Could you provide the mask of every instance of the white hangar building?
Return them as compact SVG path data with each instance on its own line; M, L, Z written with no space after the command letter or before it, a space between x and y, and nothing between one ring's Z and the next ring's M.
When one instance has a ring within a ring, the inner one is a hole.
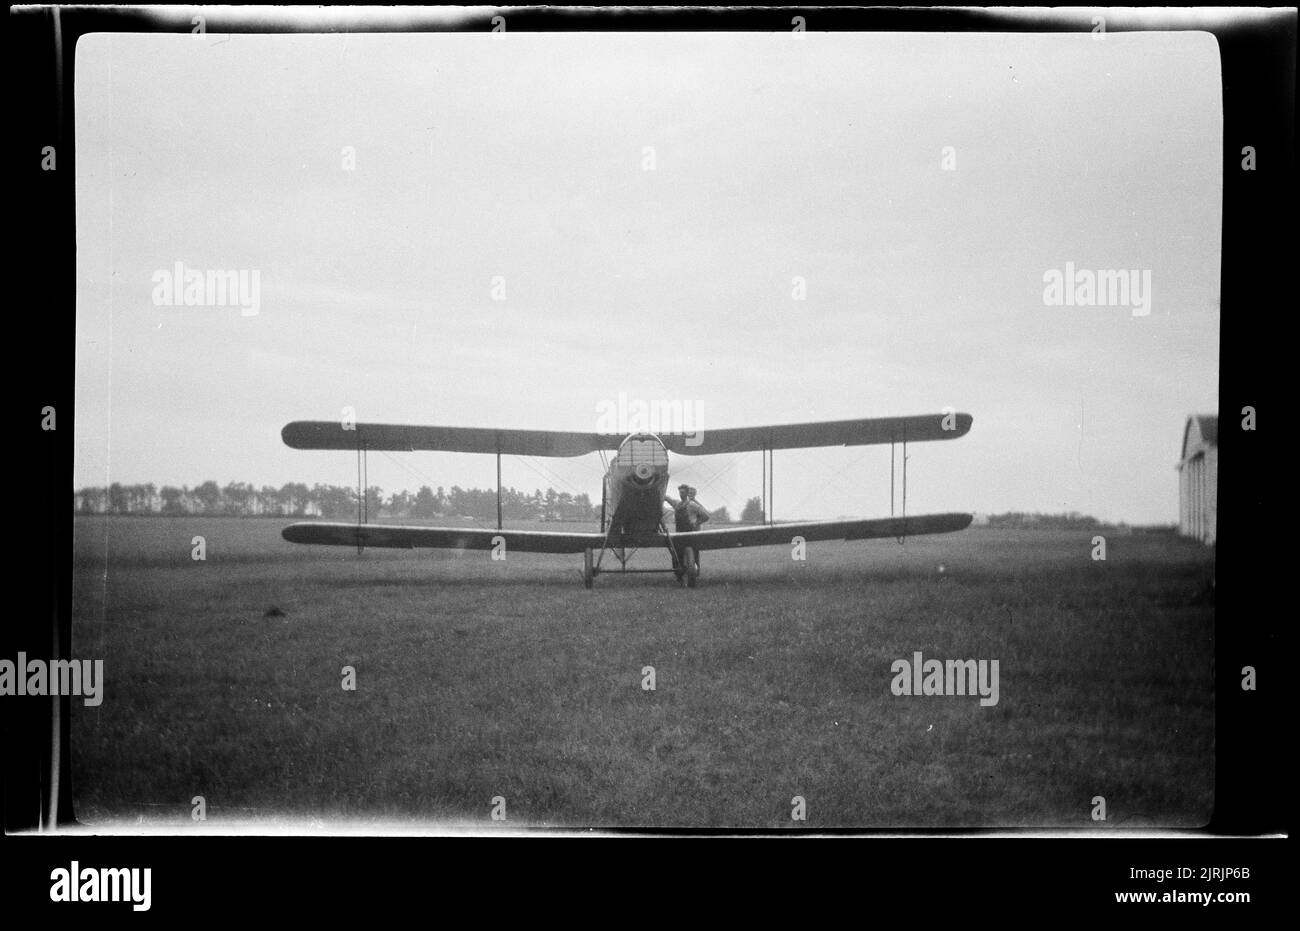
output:
M1180 487L1179 533L1212 545L1216 542L1217 528L1218 438L1218 415L1195 415L1188 418L1185 428L1179 465Z

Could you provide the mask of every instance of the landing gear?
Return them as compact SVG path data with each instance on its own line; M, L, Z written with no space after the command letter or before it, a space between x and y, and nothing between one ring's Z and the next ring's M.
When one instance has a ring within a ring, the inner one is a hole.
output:
M675 544L662 525L660 538L667 548L672 568L628 568L628 564L645 538L633 538L634 545L630 547L625 546L626 536L621 527L609 530L600 548L584 548L583 577L584 586L589 589L593 588L594 578L602 573L612 571L617 575L647 573L673 573L682 587L695 588L700 570L700 554L693 546ZM608 570L602 569L601 562L607 552L618 562L618 567Z

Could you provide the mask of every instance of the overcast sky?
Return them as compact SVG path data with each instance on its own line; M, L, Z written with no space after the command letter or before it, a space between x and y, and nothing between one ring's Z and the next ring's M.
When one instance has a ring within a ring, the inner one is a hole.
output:
M603 400L666 399L697 404L705 428L962 410L975 418L966 438L910 448L908 511L1077 511L1137 523L1176 521L1178 448L1186 415L1217 410L1222 123L1218 48L1209 33L1087 35L589 34L271 36L91 35L79 40L76 61L78 244L76 483L355 482L353 454L288 450L279 429L294 419L336 419L347 405L365 422L594 430ZM869 447L776 453L776 518L888 514L889 449ZM154 274L177 264L258 271L260 312L245 317L237 307L154 306ZM1150 315L1119 307L1046 306L1044 272L1075 268L1150 270ZM369 480L388 491L427 484L490 487L496 472L491 456L372 453ZM739 507L761 488L756 454L674 460L674 474L697 485L705 505ZM505 485L600 493L600 461L505 459Z

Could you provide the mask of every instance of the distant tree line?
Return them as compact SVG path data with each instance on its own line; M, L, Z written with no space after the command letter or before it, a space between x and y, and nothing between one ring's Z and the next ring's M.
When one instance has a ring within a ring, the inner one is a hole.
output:
M223 487L213 480L193 487L113 484L107 487L86 487L74 492L74 514L103 514L322 517L329 519L356 519L359 497L354 487L317 484L288 483L279 488L232 482ZM497 514L496 489L432 488L424 486L413 494L405 490L384 497L382 489L374 485L366 490L366 507L370 520L382 517L436 518L457 516L495 522ZM529 493L512 488L502 488L501 497L503 518L516 520L599 521L599 505L594 505L586 493L575 495L550 488Z
M358 494L354 487L318 484L287 483L279 488L232 482L223 487L213 480L193 487L143 484L83 488L74 492L74 514L100 514L319 517L341 520L356 519ZM496 521L496 489L421 487L414 493L404 490L385 496L377 485L366 489L366 507L369 518L398 517L422 519L457 517ZM511 487L501 489L503 518L514 520L595 522L600 518L599 503L593 504L588 495L536 489L531 494ZM1085 530L1114 526L1078 512L1052 514L1011 512L986 516L989 527ZM740 521L759 523L766 519L760 497L747 499ZM714 524L732 521L724 505L711 511Z
M1129 527L1126 523L1109 524L1093 517L1076 512L1053 514L1022 512L1008 512L979 518L976 522L992 527L1018 529L1030 528L1058 530L1088 530L1112 527L1131 530L1135 532L1165 532L1173 528L1165 525L1147 527ZM741 522L762 523L766 517L761 498L756 496L747 500L741 514Z
M1026 528L1060 530L1078 530L1083 531L1108 527L1128 528L1127 523L1110 524L1077 512L1049 514L1018 512L1009 512L1002 514L988 515L987 522L988 527L1021 529Z

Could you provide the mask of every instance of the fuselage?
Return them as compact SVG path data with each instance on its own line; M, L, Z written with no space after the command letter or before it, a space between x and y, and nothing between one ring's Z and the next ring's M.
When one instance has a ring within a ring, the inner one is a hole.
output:
M669 479L668 451L658 436L648 433L637 433L626 437L611 461L605 477L605 498L610 542L620 537L638 537L658 532Z

